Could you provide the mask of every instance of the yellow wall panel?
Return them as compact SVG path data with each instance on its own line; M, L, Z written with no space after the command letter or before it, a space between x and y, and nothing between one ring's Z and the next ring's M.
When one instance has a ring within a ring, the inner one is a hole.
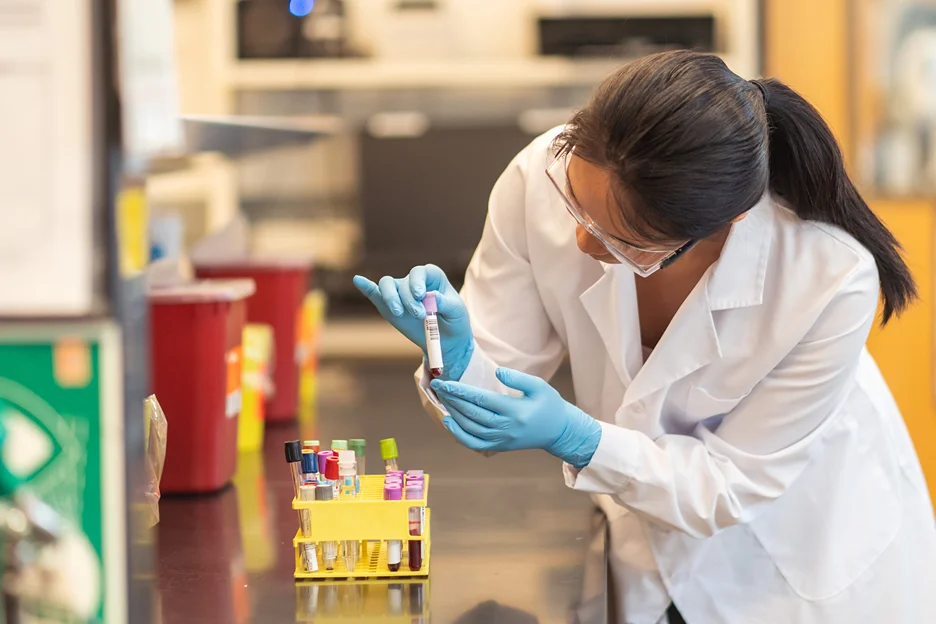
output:
M920 300L898 319L894 320L884 329L877 328L873 330L868 342L868 346L890 387L909 429L928 480L931 495L936 501L936 396L934 388L934 270L934 234L936 230L936 209L933 204L925 201L894 201L872 201L872 208L885 222L905 248L906 257L918 284Z

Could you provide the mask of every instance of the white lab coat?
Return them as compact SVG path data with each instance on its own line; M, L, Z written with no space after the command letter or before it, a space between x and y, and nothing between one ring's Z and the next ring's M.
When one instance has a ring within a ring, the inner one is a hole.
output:
M496 366L510 367L549 379L566 356L570 359L578 407L601 421L603 437L589 465L579 472L564 465L567 486L593 494L610 519L612 569L621 607L618 622L653 624L661 620L671 599L690 624L891 624L936 622L936 523L921 468L900 413L864 343L875 318L879 285L875 264L868 252L846 233L829 225L805 222L766 196L731 232L721 256L687 298L647 361L643 363L633 273L624 266L601 264L576 249L574 222L544 172L555 130L539 138L515 158L493 188L484 233L468 271L464 292L477 345L462 382L505 391L493 375ZM439 418L443 410L421 370L416 375L426 407Z

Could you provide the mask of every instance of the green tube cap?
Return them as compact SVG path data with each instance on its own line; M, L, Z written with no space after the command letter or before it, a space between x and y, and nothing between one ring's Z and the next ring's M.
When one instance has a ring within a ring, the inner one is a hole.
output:
M332 440L331 447L332 450L348 450L348 440L343 440L336 439Z
M361 457L366 454L366 440L362 439L352 439L348 441L348 449L354 451L356 456Z
M380 441L381 455L383 460L395 459L399 457L397 445L395 438L388 438Z

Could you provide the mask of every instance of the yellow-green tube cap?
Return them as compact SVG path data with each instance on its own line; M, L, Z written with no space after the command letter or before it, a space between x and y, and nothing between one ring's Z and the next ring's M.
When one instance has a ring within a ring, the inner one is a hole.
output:
M343 440L335 439L337 440L332 440L331 447L332 450L348 450L348 440Z
M395 438L388 438L380 441L381 456L383 460L395 459L399 457L397 445Z

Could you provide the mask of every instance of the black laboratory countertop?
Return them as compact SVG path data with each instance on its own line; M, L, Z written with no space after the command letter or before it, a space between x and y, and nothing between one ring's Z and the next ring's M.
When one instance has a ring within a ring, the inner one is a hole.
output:
M602 594L590 587L583 607L583 580L599 584L600 544L592 537L593 507L588 497L563 486L560 463L542 452L517 452L485 458L459 446L421 410L412 377L413 364L408 362L326 363L320 368L316 409L300 423L267 429L263 452L240 457L235 483L213 496L163 497L158 535L159 620L168 624L318 622L355 620L372 622L509 624L582 622L596 624L605 620ZM379 440L388 436L397 438L402 469L422 469L431 474L432 542L431 572L427 582L410 584L340 582L296 585L292 577L294 562L291 541L297 529L297 514L289 508L293 489L284 459L283 442L290 439L359 438L368 440L367 473L380 469ZM555 382L560 389L569 388L569 375L561 374Z

